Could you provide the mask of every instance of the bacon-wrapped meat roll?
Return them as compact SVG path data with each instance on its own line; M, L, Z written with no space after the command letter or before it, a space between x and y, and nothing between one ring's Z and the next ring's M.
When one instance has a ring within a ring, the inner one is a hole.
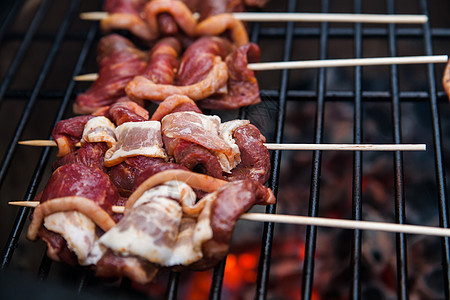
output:
M57 261L61 260L71 264L78 262L82 265L88 264L87 259L98 237L97 226L105 232L115 225L113 217L112 206L117 204L119 200L119 195L117 190L105 173L96 168L91 168L81 164L75 163L62 166L55 170L44 189L40 195L40 204L34 211L27 235L29 239L34 240L39 236L47 243L48 249L47 253L50 258Z
M270 154L264 145L265 139L258 129L247 120L237 120L221 123L219 116L210 116L188 111L167 114L161 121L161 129L165 147L169 156L173 157L176 162L192 170L218 178L226 179L230 181L251 178L263 184L267 182L270 174Z
M139 0L107 0L104 5L104 9L109 15L101 21L101 27L104 32L109 32L112 30L127 30L139 38L146 42L156 41L160 36L177 36L184 35L191 38L204 35L217 35L227 32L231 32L231 39L239 45L249 42L246 30L241 21L235 19L228 13L240 11L244 11L244 5L251 6L260 6L258 2L263 1L221 1L211 0L207 1L189 0L180 1L172 0L155 0L151 1ZM200 25L198 24L194 12L199 14Z
M147 76L137 76L126 86L126 92L129 97L136 100L144 99L156 102L160 102L173 95L184 95L198 102L201 107L213 109L235 109L247 105L255 104L260 102L258 83L253 72L247 68L248 62L258 62L260 57L260 52L257 44L246 44L236 49L230 42L225 39L216 37L204 37L192 44L183 54L175 83L159 83Z
M99 67L98 78L86 92L81 94L77 97L73 108L75 113L86 114L91 113L101 107L113 104L118 99L125 96L124 89L126 85L133 77L142 73L146 66L147 58L147 54L140 50L127 39L116 34L112 34L104 37L100 41L97 50L97 62Z
M137 282L146 283L152 280L158 268L175 268L179 270L183 268L204 269L214 266L228 251L233 230L239 216L256 204L274 204L275 198L270 190L254 181L248 180L228 183L203 175L178 170L161 172L149 178L141 184L130 198L125 215L119 223L98 240L94 261L97 260L97 276L107 275L105 271L114 271L114 275L119 277L126 276ZM198 201L191 186L211 192ZM130 272L129 263L138 265L135 272ZM154 272L144 272L149 269Z

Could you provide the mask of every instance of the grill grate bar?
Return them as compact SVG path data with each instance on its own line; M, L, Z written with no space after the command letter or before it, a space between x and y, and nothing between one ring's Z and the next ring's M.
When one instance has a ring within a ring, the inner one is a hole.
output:
M21 64L34 36L48 9L50 5L50 0L45 0L39 7L36 13L18 50L6 74L0 87L0 106L2 104L6 90L13 79L20 65ZM1 181L2 175L0 178L0 185L2 180Z
M180 273L178 272L171 272L169 276L168 285L166 289L165 299L177 299L178 283L179 283Z
M304 260L303 267L302 290L302 299L311 299L312 296L316 245L317 237L317 226L307 226L306 231ZM317 100L315 122L315 134L314 143L322 143L323 139L324 123L325 98L326 80L326 68L321 68L318 73L317 96ZM320 179L322 160L322 151L313 151L313 162L311 176L311 181L308 216L318 217L319 205L320 183ZM326 59L327 55L328 35L328 23L324 22L321 26L320 45L320 59ZM329 9L329 0L322 0L322 13L328 13Z
M3 180L10 163L20 137L27 123L37 99L37 96L45 80L62 42L65 34L68 29L72 19L74 16L79 3L79 0L72 2L65 19L60 28L41 71L35 85L31 96L25 108L20 121L15 132L2 164L0 171L0 186ZM0 91L0 98L2 97L2 93ZM17 65L21 64L19 61ZM8 81L6 78L4 82Z
M352 207L352 218L355 220L362 220L362 151L355 151L353 157L353 184ZM356 300L361 298L361 283L360 279L361 259L361 252L362 234L361 230L353 230L353 237L351 263L352 273L351 298ZM354 70L354 83L355 87L354 110L354 144L361 144L363 132L362 123L362 66L357 66ZM362 58L362 24L358 23L354 25L355 34L354 41L354 58ZM356 0L354 3L354 9L355 13L362 13L362 5L360 0Z
M439 113L437 104L436 93L436 84L435 73L433 64L428 64L428 77L430 101L430 107L431 109L435 148L435 161L438 190L439 200L439 214L441 227L449 228L449 221L445 179L444 162L442 150L442 144ZM444 277L444 287L446 298L450 298L450 270L449 266L450 260L450 239L448 238L442 238L442 261ZM429 23L423 24L424 34L425 53L429 55L433 53L432 46L432 37ZM427 0L420 1L422 13L429 15L428 14Z
M17 215L10 235L7 241L2 259L1 269L2 269L8 265L13 255L28 214L29 209L23 208L19 210ZM50 147L46 147L43 151L38 164L33 175L31 183L24 198L27 202L33 198L41 178L45 170L50 153ZM77 62L72 77L79 74L81 70L85 60L94 40L98 27L93 25L89 30L82 48ZM75 82L71 81L68 86L64 97L56 117L54 124L56 124L62 117L69 104L75 86ZM39 271L39 277L43 278L44 274ZM70 13L73 15L75 10ZM41 264L42 269L46 269L42 266Z
M79 92L74 81L70 81L66 89L42 91L42 87L63 41L68 40L85 42L73 72L74 77L80 73L93 43L98 36L98 24L92 25L88 32L67 32L81 0L71 2L70 7L57 34L37 31L52 1L44 0L36 11L28 31L24 35L16 31L5 33L24 1L17 1L0 27L0 41L24 39L15 56L0 87L0 107L4 98L23 100L27 99L23 113L0 170L0 187L15 151L17 143L26 125L37 100L64 98L55 117L55 124L64 116L72 97ZM447 101L446 93L436 91L435 68L431 63L428 67L428 91L399 92L399 68L394 65L390 67L390 89L383 91L362 91L362 67L354 67L354 91L326 91L326 68L318 69L316 90L302 90L288 89L289 70L282 70L279 89L261 90L261 95L279 99L275 135L275 143L282 143L287 101L316 101L315 143L323 143L324 114L326 101L354 101L354 144L361 144L363 137L363 101L390 101L392 106L393 134L395 143L401 144L401 103L407 101L430 101L433 124L437 186L439 190L439 208L441 227L449 228L444 163L438 105ZM316 27L296 28L292 22L283 27L260 28L258 23L252 24L251 41L257 43L259 38L266 37L284 42L283 60L289 61L294 38L301 37L319 38L320 43L319 58L326 59L329 38L350 38L354 44L355 57L362 57L362 43L364 38L389 38L389 56L396 56L397 50L396 44L400 38L423 38L426 55L432 55L432 38L439 38L450 41L450 29L442 28L431 29L429 23L419 27L399 28L392 24L384 28L378 27L364 28L360 23L348 28L329 28L327 23L322 23ZM33 40L54 41L33 90L8 90ZM275 223L265 223L258 269L255 298L266 299L269 287L269 276ZM313 299L314 268L316 251L317 227L309 225L306 229L306 238L301 293L303 299ZM397 269L397 298L408 300L407 243L405 234L396 234ZM402 152L395 152L393 157L395 170L395 221L403 225L406 221ZM351 296L354 300L361 298L362 271L361 266L361 244L363 231L354 229L353 234L351 267L352 271ZM319 209L320 179L322 164L322 151L313 151L313 157L308 216L318 216ZM356 151L353 158L353 219L362 220L362 152ZM3 253L1 269L5 268L11 260L29 212L29 208L22 208L18 213ZM49 160L51 150L49 146L43 150L26 193L25 200L33 199ZM226 258L214 270L209 299L221 299ZM442 238L445 296L450 299L450 238ZM281 150L272 151L272 172L269 185L277 196L281 159ZM170 272L165 299L177 299L178 285L180 281L180 272ZM46 280L53 263L45 254L39 267L38 278L42 281ZM90 273L82 270L77 288L78 296L88 284ZM395 0L386 0L388 13L394 14ZM354 13L362 12L362 0L354 0ZM322 0L321 12L329 12L329 0ZM420 0L421 8L424 14L428 15L427 0ZM288 0L289 11L295 11L297 0ZM274 214L277 206L273 205L266 208L266 213ZM240 118L244 118L249 110L241 109L239 113Z
M217 300L221 298L222 284L223 284L224 274L226 262L226 257L219 262L219 263L214 269L211 286L210 290L209 299L213 300Z
M395 32L398 38L421 38L424 33L422 28L415 28L411 27L409 28L399 28L395 30ZM362 28L362 36L365 38L385 38L388 34L388 29L384 28ZM319 38L321 29L319 27L311 27L307 28L294 28L294 37L314 37ZM339 37L346 38L352 38L355 34L354 28L329 28L329 34L330 38L335 38ZM282 39L286 32L285 28L271 27L261 29L261 36ZM434 28L430 29L432 38L450 38L450 29L446 28Z
M23 1L23 0L19 1L15 1L4 19L3 23L0 27L0 42L3 41L4 36L6 31L14 20L15 20L20 8L22 7Z
M261 249L258 269L256 294L255 299L264 299L266 298L269 281L270 263L274 229L275 223L264 223ZM275 143L282 143L286 107L288 84L288 77L289 71L285 69L281 71L281 76L278 111L275 130ZM271 156L271 162L272 170L269 182L269 186L273 191L276 196L278 191L279 172L281 164L281 150L274 150ZM287 22L283 56L283 61L289 61L291 56L293 40L294 22ZM296 0L288 0L288 12L294 12L296 8ZM276 204L267 206L266 213L271 214L276 214Z
M287 98L291 101L309 101L316 100L318 96L317 92L314 90L294 90L292 89L287 92ZM374 102L392 101L392 93L388 91L363 91L362 96L363 102ZM430 97L428 92L420 91L414 91L410 92L399 92L399 96L400 102L412 101L417 102L428 102ZM325 95L326 101L332 102L353 101L354 97L354 92L350 91L328 91ZM58 101L64 97L65 92L60 90L49 90L47 91L41 91L37 96L38 99L56 100ZM24 100L31 97L32 91L28 90L16 90L12 91L7 91L5 97L16 100ZM279 98L280 94L278 90L260 90L261 96L263 97ZM437 93L437 101L440 103L448 103L448 96L442 90ZM77 95L82 91L75 89L73 93Z
M397 297L400 299L408 299L407 270L407 242L405 234L396 234L397 268ZM405 224L406 220L405 209L405 204L403 166L403 155L400 151L394 153L395 177L395 213L396 223ZM394 135L394 143L399 144L402 142L401 131L401 114L399 90L399 82L398 65L391 65L391 82L392 104L392 115L394 127L393 129ZM396 44L395 25L390 23L388 36L389 42L389 47L390 55L393 57L397 56ZM394 14L394 1L388 0L387 3L388 13Z
M226 261L225 257L214 269L211 286L210 290L209 299L220 299L222 288L224 274ZM256 21L251 28L250 37L251 42L258 43L258 37L260 30L260 24ZM239 119L246 119L247 112L247 108L243 107L245 108L240 108L239 113ZM170 299L167 296L166 299Z

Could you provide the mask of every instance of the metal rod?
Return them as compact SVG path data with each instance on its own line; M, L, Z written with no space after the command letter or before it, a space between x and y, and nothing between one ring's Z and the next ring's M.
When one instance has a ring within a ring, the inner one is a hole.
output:
M437 104L436 93L436 82L434 66L435 65L429 64L427 69L428 83L428 87L430 98L430 107L432 116L433 132L433 137L435 145L435 159L436 177L438 189L439 201L439 214L441 227L449 228L449 222L447 196L445 178L444 161L442 149L442 143L439 112ZM450 239L447 237L442 239L442 261L444 277L444 289L447 300L450 296L450 269L449 265L450 261ZM423 38L426 54L433 53L431 32L429 22L422 25L424 33ZM422 0L420 3L422 12L428 16L427 0Z
M269 282L270 263L275 223L265 223L263 231L262 244L259 263L257 279L256 286L257 284L255 299L266 299ZM275 143L282 143L287 98L288 82L288 70L281 70L281 76L278 112L275 130ZM269 180L269 186L277 196L280 167L281 165L281 150L275 150L272 154L272 159L271 163L272 169L271 176ZM283 61L290 61L293 41L294 22L287 22L283 56ZM294 12L296 8L296 0L288 0L288 12ZM266 213L272 214L276 214L276 204L266 207Z
M351 287L350 298L356 300L361 298L361 276L360 272L361 268L362 235L359 229L353 231L352 253L351 258L352 280ZM352 202L352 218L358 221L362 220L362 153L356 150L353 154L353 179ZM363 127L362 112L363 108L362 103L362 66L356 66L354 70L355 79L354 80L355 87L354 110L354 144L362 144ZM354 39L354 56L357 58L362 57L362 25L358 23L354 25L355 34ZM360 0L354 0L355 13L360 13L362 9L362 4Z
M397 264L397 298L405 300L408 299L408 290L407 253L407 247L406 234L400 233L396 235L396 251L397 255L396 260ZM405 224L406 220L406 213L404 187L403 162L403 154L400 152L394 152L395 180L395 215L396 223L401 224ZM401 112L399 90L399 81L398 66L392 64L390 77L392 100L392 109L393 131L394 143L399 144L402 142L401 118ZM397 55L397 39L395 33L396 25L390 24L388 30L389 49L391 57ZM387 0L387 8L389 13L394 14L394 0Z
M313 291L314 268L315 262L315 256L317 237L317 226L309 226L306 228L305 249L303 267L302 290L302 299L311 299ZM313 152L311 174L310 194L308 212L308 216L317 218L319 210L320 188L320 178L322 162L322 151L318 150ZM326 72L324 68L320 68L318 73L317 94L317 99L315 121L315 133L314 141L317 143L323 143L324 124L326 77ZM328 39L328 23L322 23L320 33L320 47L319 51L320 59L326 59L327 55ZM329 0L323 0L321 4L322 6L322 12L326 13L329 9Z

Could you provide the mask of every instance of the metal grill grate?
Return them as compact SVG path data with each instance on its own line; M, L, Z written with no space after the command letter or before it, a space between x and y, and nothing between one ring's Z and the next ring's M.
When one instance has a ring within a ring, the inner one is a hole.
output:
M18 147L17 142L22 139L48 138L52 127L58 121L71 115L71 104L75 96L87 87L70 80L77 74L95 72L95 47L100 35L97 24L80 21L77 16L81 11L99 10L102 1L43 1L17 1L7 7L0 29L0 56L5 58L0 63L0 120L3 130L0 148L2 159L0 171L1 219L0 241L4 247L2 254L2 269L17 270L26 274L38 274L39 280L50 282L61 273L76 279L72 291L81 295L95 281L89 271L53 271L61 267L46 258L43 246L24 241L23 230L28 220L29 209L17 209L6 206L8 201L16 199L31 200L45 183L55 154L49 147L42 150ZM365 142L365 106L369 103L389 104L391 112L386 112L384 117L392 122L391 134L393 143L404 143L402 103L421 104L431 115L427 134L432 137L427 152L433 152L432 166L435 170L431 205L436 205L440 226L449 228L445 172L449 165L444 159L445 139L450 133L441 123L449 117L448 100L439 82L443 66L424 66L426 81L420 88L405 89L402 79L405 74L398 66L389 66L387 89L365 89L365 75L372 70L359 67L351 69L349 88L334 89L330 78L333 74L328 70L303 71L306 75L286 70L272 75L260 74L263 103L259 108L248 108L225 116L261 120L261 114L274 122L263 131L271 142L282 143L285 139L290 110L297 104L309 103L315 105L308 142L322 143L328 141L326 126L327 104L348 105L352 108L352 143L359 144ZM326 23L307 25L293 24L251 24L251 40L262 45L263 60L291 60L310 55L317 59L330 59L330 46L337 41L350 46L340 51L343 57L366 57L364 43L369 40L382 40L387 46L386 56L406 55L399 45L404 40L420 43L419 55L448 54L432 50L438 42L439 51L450 51L450 23L431 28L435 19L431 18L430 22L421 26L380 25L374 26L353 25L336 27ZM305 240L301 276L292 288L298 290L303 300L317 297L315 289L316 267L319 229L313 226L299 229ZM272 254L276 232L274 223L263 224L259 263L253 297L260 299L270 298ZM405 177L406 165L415 161L410 155L406 163L403 153L397 152L393 155L394 221L401 224L409 222L406 213L408 206ZM359 299L363 296L364 274L362 252L363 232L355 229L348 241L351 245L350 278L346 286L352 298ZM324 152L315 150L310 159L310 178L300 178L310 183L309 200L300 205L308 205L308 216L320 216L322 180L328 170L324 170ZM364 219L364 157L361 152L354 152L351 185L351 217L356 220ZM397 287L396 297L407 300L411 291L408 274L408 243L405 234L397 234L395 238ZM419 0L412 4L407 1L387 0L375 7L382 13L393 14L418 9L412 13L436 16L445 13L449 4L439 1L430 9L426 0ZM271 3L263 10L304 11L311 7L319 12L336 12L329 0L308 4L288 0L285 4ZM279 205L284 199L281 194L283 169L287 157L278 150L272 152L272 172L269 185L279 197ZM209 294L210 299L222 299L226 263L225 259L214 269ZM448 238L442 238L442 287L446 298L450 299L450 279L449 272L450 246ZM168 279L165 297L169 299L181 298L179 287L183 279L179 273L171 273ZM366 2L356 0L352 2L343 1L342 8L355 13L369 13ZM311 44L312 52L298 50L298 41ZM131 293L130 283L125 281L119 290ZM278 208L274 205L266 208L266 213L275 214ZM38 260L30 256L30 252L39 253ZM267 119L261 123L267 127ZM304 79L312 74L313 79Z

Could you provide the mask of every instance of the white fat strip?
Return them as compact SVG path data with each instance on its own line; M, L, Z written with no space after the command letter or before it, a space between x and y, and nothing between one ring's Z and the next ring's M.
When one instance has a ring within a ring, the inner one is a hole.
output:
M112 250L116 255L127 256L138 256L151 262L164 266L169 266L173 255L173 250L179 238L179 231L183 213L180 201L193 206L196 198L195 194L189 186L182 182L172 181L162 185L158 186L147 191L137 200L133 207L116 226L104 234L99 240L100 244ZM185 257L184 261L198 260L198 253L194 256Z
M221 125L221 120L219 116L215 115L203 115L205 114L189 111L185 111L187 112L176 112L165 116L161 121L162 125L165 121L165 119L177 118L186 119L185 115L189 115L196 118L194 120L198 120L200 124L199 125L207 131L213 132L215 133L219 131L220 123ZM168 138L169 137L174 138L172 137L169 132Z
M165 265L169 258L178 233L178 229L182 214L181 208L175 201L169 200L163 197L155 197L149 202L131 210L119 223L100 238L99 242L110 249L116 254L124 256L128 256L133 255L141 257L151 262Z
M223 171L228 173L240 163L240 152L232 136L235 129L241 126L247 125L251 122L247 120L237 120L221 123L220 117L215 115L210 116L193 112L176 112L163 118L161 122L165 128L164 122L176 118L186 119L185 115L195 116L196 123L192 123L196 126L200 126L205 130L215 135L225 142L226 144L232 151L231 155L227 155L219 151L209 150L218 160ZM164 133L170 138L176 138L170 131ZM186 126L186 134L192 134L188 126Z
M228 173L237 166L241 162L240 155L240 151L238 145L237 146L233 137L234 131L238 128L250 124L250 120L233 120L231 121L225 122L220 125L219 132L220 137L229 145L232 150L232 156L223 158L223 164L228 163L227 168L228 171L223 170ZM222 160L221 163L222 165Z
M85 125L82 137L82 142L92 142L90 143L99 142L105 142L109 148L113 147L117 143L114 131L116 127L109 119L103 116L99 116L89 120Z
M217 196L216 192L209 194L200 200L198 204L202 206L202 210L196 219L187 217L183 218L180 227L180 232L173 250L173 253L169 262L169 265L187 265L197 261L203 257L202 246L204 243L213 237L213 232L210 223L211 209L213 203Z
M60 234L66 241L68 246L77 256L80 265L84 265L89 264L86 260L94 245L97 238L95 230L95 223L83 214L75 211L71 211L67 212L60 212L49 215L44 220L44 226L49 230Z
M100 244L98 239L97 241L95 241L94 245L91 250L87 258L86 257L85 265L96 265L97 263L101 258L104 254L106 252L107 248Z
M145 192L145 197L142 196L134 203L133 208L143 205L147 203L153 199L153 197L166 197L177 200L184 205L191 206L195 205L196 199L196 195L190 186L185 183L180 181L173 180L166 182L162 185L157 186Z
M121 125L115 129L115 133L117 140L116 146L108 150L105 155L105 163L116 161L120 163L122 158L130 157L140 155L152 157L164 158L167 159L167 155L163 146L161 134L161 123L158 121L145 121L143 122L128 122Z

